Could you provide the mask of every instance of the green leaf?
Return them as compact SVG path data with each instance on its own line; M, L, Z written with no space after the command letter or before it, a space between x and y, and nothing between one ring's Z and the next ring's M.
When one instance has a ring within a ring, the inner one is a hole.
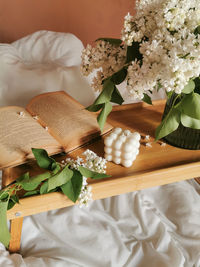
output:
M127 75L127 68L123 68L121 69L117 72L112 75L111 77L111 81L116 85L121 84L125 79Z
M200 25L196 27L194 31L195 36L196 35L200 34Z
M40 149L32 148L32 153L33 153L38 165L39 165L39 167L50 170L52 170L52 164L56 161L53 158L49 157L47 151L43 149Z
M195 84L193 80L190 80L187 85L186 85L182 91L182 92L186 94L190 94L195 88Z
M61 169L61 167L59 163L58 162L54 162L53 164L52 162L52 168L51 166L52 170L53 175L54 174L58 173Z
M19 197L16 195L12 195L9 200L7 210L11 209L17 202L19 205Z
M73 175L70 181L69 181L65 184L61 186L62 192L71 200L75 203L79 196L81 191L83 179L82 176L79 171L75 170L73 170Z
M48 181L46 181L41 185L40 190L40 194L44 194L48 193Z
M200 95L192 92L191 94L185 95L181 101L180 106L182 112L188 116L198 120L200 119Z
M113 94L113 91L117 89L114 88L116 88L113 82L109 79L108 79L106 80L105 80L103 85L103 89L102 91L93 104L86 108L86 109L90 111L95 112L101 109L103 109L102 110L100 114L103 112L104 114L105 106L107 107L110 105L106 105L104 104L110 102L111 99ZM118 100L120 97L118 93L118 95ZM103 115L100 115L100 119L101 121L101 116ZM120 101L119 99L118 101ZM115 93L116 95L116 92ZM116 97L117 99L117 96Z
M101 130L102 133L104 126L104 125L106 121L107 117L112 110L112 106L109 102L104 104L103 103L103 107L97 118L97 120Z
M99 179L111 177L112 176L102 173L100 173L92 171L82 166L79 166L79 170L82 175L87 178L95 179Z
M120 46L122 42L122 40L121 39L111 38L99 38L95 41L103 40L102 41L110 42L109 43L116 46Z
M195 119L190 117L183 113L181 113L181 122L183 126L188 127L194 129L200 129L200 120Z
M9 210L15 206L13 205L17 204L15 203L11 200L9 198L8 207L7 205L7 210Z
M19 183L27 181L30 179L29 174L29 172L28 172L24 174L17 179L16 182Z
M152 101L150 96L144 93L144 96L142 100L143 101L148 104L152 105Z
M33 196L34 195L38 195L39 191L40 190L34 190L32 191L27 192L22 196L24 197Z
M43 181L51 177L53 175L49 172L45 172L45 173L40 174L36 176L32 177L27 180L25 180L17 183L21 185L24 190L29 191L35 190L40 184Z
M110 102L111 101L113 103L115 103L121 105L124 101L124 100L121 95L116 86L114 86L114 88L111 98Z
M19 197L17 195L13 195L10 197L10 201L11 199L14 203L18 203L19 205Z
M96 112L100 110L102 108L103 104L96 105L92 104L93 105L88 106L86 109L91 112Z
M169 112L162 122L161 123L156 129L155 136L155 137L156 142L159 138L160 139L174 131L178 128L180 121L180 112L179 110L175 108L171 108Z
M10 240L10 235L9 230L7 224L7 215L8 199L7 201L3 202L5 201L0 201L0 242L2 242L6 248L8 248Z
M93 105L97 105L106 103L110 101L112 94L112 93L114 89L114 85L112 81L110 80L106 80L103 85L103 89L99 96L98 96Z
M67 167L69 166L65 166L65 168L60 172L49 179L48 180L48 192L53 189L66 183L72 178L73 173L74 172Z
M39 183L39 184L43 181L50 178L52 176L51 172L45 172L36 176L31 177L29 180L31 182L35 183Z
M140 45L138 42L133 42L132 45L127 47L126 63L128 63L135 60L135 59L140 60L142 60L143 56L142 55L139 51Z
M9 196L8 192L4 191L6 190L1 190L0 193L0 202L2 200L6 201L5 200L9 198Z
M35 189L39 186L40 183L26 182L28 183L23 183L21 184L22 188L26 191L31 191Z
M44 194L53 192L57 191L57 188L51 189L53 190L48 191L48 181L46 181L41 185L40 190L40 194Z

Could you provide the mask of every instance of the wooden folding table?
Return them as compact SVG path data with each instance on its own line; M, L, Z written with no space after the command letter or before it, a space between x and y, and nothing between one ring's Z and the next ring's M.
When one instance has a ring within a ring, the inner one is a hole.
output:
M154 143L154 135L155 129L161 120L165 102L164 100L154 102L153 106L142 103L132 104L120 106L115 106L109 117L109 122L115 127L119 127L133 131L137 131L142 135L140 151L132 167L126 168L111 162L107 163L107 173L113 176L106 179L89 181L92 186L93 200L100 199L150 187L162 185L180 181L197 177L200 175L200 150L187 150L174 147L169 145L161 146L161 141ZM63 208L74 204L64 195L58 192L48 194L28 197L20 199L20 204L16 204L12 209L7 212L7 217L11 222L11 239L9 249L10 252L15 252L20 250L20 244L21 232L23 217L55 209ZM35 162L30 162L23 165L3 170L3 184L6 185L10 183L23 173L29 171L31 176L37 174L42 171L36 166ZM104 153L103 140L101 139L93 143L78 149L67 156L74 158L87 149L91 149L101 157ZM55 156L57 161L63 160L66 156L60 155ZM147 135L151 136L149 141L143 138ZM146 146L146 142L151 142L152 147Z

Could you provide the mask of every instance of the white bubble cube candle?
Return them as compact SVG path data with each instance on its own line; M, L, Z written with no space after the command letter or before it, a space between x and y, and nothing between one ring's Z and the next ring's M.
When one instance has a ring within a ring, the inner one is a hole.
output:
M111 161L112 161L117 164L121 164L126 167L130 167L138 154L139 154L140 140L140 134L137 132L132 133L131 131L127 130L123 130L120 128L115 128L104 140L104 148L105 154L104 156L106 160Z

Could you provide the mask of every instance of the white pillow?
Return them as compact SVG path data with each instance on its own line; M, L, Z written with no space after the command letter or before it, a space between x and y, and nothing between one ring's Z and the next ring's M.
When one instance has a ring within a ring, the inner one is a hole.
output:
M86 106L90 104L94 101L94 93L87 81L80 73L81 53L83 46L82 42L72 34L68 33L61 33L46 31L39 31L25 37L10 44L0 44L0 106L9 105L16 105L25 106L31 98L38 94L46 92L63 90L79 101L81 103Z

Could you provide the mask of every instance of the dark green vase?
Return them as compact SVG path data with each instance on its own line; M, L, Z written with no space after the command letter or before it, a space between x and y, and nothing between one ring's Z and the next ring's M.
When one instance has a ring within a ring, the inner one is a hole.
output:
M200 130L188 128L189 127L185 127L180 123L179 127L173 132L163 138L165 141L167 143L173 146L174 146L187 149L196 150L200 149ZM163 120L171 108L173 102L176 95L174 93L171 98L167 100L163 115Z

